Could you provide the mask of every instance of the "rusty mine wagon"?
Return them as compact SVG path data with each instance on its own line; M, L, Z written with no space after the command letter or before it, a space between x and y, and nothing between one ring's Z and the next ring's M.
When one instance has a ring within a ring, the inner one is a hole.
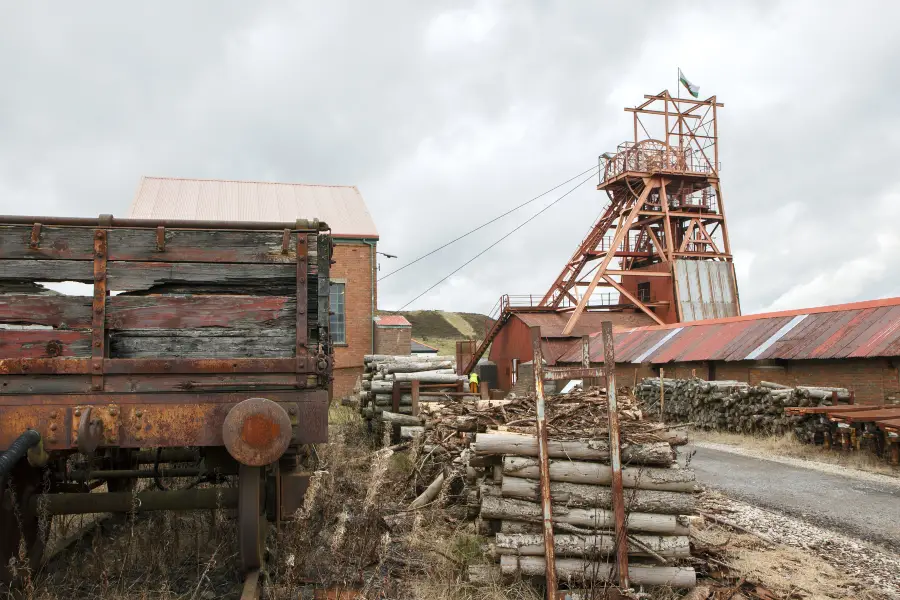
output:
M310 445L327 441L328 389L333 365L329 325L329 274L333 245L327 226L314 220L283 223L124 220L103 215L99 219L0 217L0 564L0 581L10 579L9 560L24 555L34 568L41 562L48 520L56 515L226 508L236 510L240 567L246 573L261 567L266 522L289 518L300 508L314 454ZM81 282L84 296L61 294L41 284L48 282Z

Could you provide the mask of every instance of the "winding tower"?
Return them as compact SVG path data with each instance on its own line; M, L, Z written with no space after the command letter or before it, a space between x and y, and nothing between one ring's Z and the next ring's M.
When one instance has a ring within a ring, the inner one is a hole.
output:
M569 335L584 312L638 309L660 324L735 316L741 313L719 177L717 109L724 107L713 96L705 100L672 97L667 90L655 95L645 95L642 105L624 110L633 114L633 140L620 144L615 152L601 155L599 188L609 196L609 203L541 301L539 306L570 314L563 335Z

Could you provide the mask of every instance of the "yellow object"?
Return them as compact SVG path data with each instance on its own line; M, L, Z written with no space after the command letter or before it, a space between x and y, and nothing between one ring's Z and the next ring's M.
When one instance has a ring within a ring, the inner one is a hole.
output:
M472 372L469 376L469 382L472 383L478 384L479 382L479 378L477 374L478 373Z

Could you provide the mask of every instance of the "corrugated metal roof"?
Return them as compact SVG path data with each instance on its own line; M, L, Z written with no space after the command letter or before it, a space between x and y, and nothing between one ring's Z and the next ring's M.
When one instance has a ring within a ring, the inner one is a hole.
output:
M411 325L409 321L402 315L382 315L374 317L377 326L389 326L410 327Z
M243 181L208 180L150 177L142 177L130 211L131 218L242 221L294 222L298 219L318 219L327 223L336 237L378 238L378 233L372 218L358 189L354 186L340 186Z
M670 362L762 360L773 359L815 359L900 356L900 297L873 301L677 324L637 328L615 332L616 362L635 362L666 363ZM603 362L603 350L599 332L591 335L591 361ZM575 342L558 361L569 363L581 363L581 344Z
M541 326L541 336L545 338L563 338L579 337L599 331L602 321L612 321L614 328L633 328L652 324L653 320L648 316L642 313L608 312L587 312L582 314L571 334L567 336L563 336L562 332L570 317L570 313L544 312L514 312L515 316L521 320L529 327Z

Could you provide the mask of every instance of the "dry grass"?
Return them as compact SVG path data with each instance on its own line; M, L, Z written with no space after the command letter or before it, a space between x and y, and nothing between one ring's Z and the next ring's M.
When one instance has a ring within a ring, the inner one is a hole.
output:
M801 443L792 433L781 436L759 436L722 432L692 430L689 436L691 440L728 445L760 453L835 465L868 472L900 477L900 468L894 467L865 449L846 453L839 450L825 450L820 446Z
M843 573L812 553L798 548L782 545L772 548L753 536L735 533L714 525L698 534L694 544L719 546L725 563L731 567L731 577L763 586L780 598L801 598L805 600L881 600L886 597L878 592L867 589L854 578Z

